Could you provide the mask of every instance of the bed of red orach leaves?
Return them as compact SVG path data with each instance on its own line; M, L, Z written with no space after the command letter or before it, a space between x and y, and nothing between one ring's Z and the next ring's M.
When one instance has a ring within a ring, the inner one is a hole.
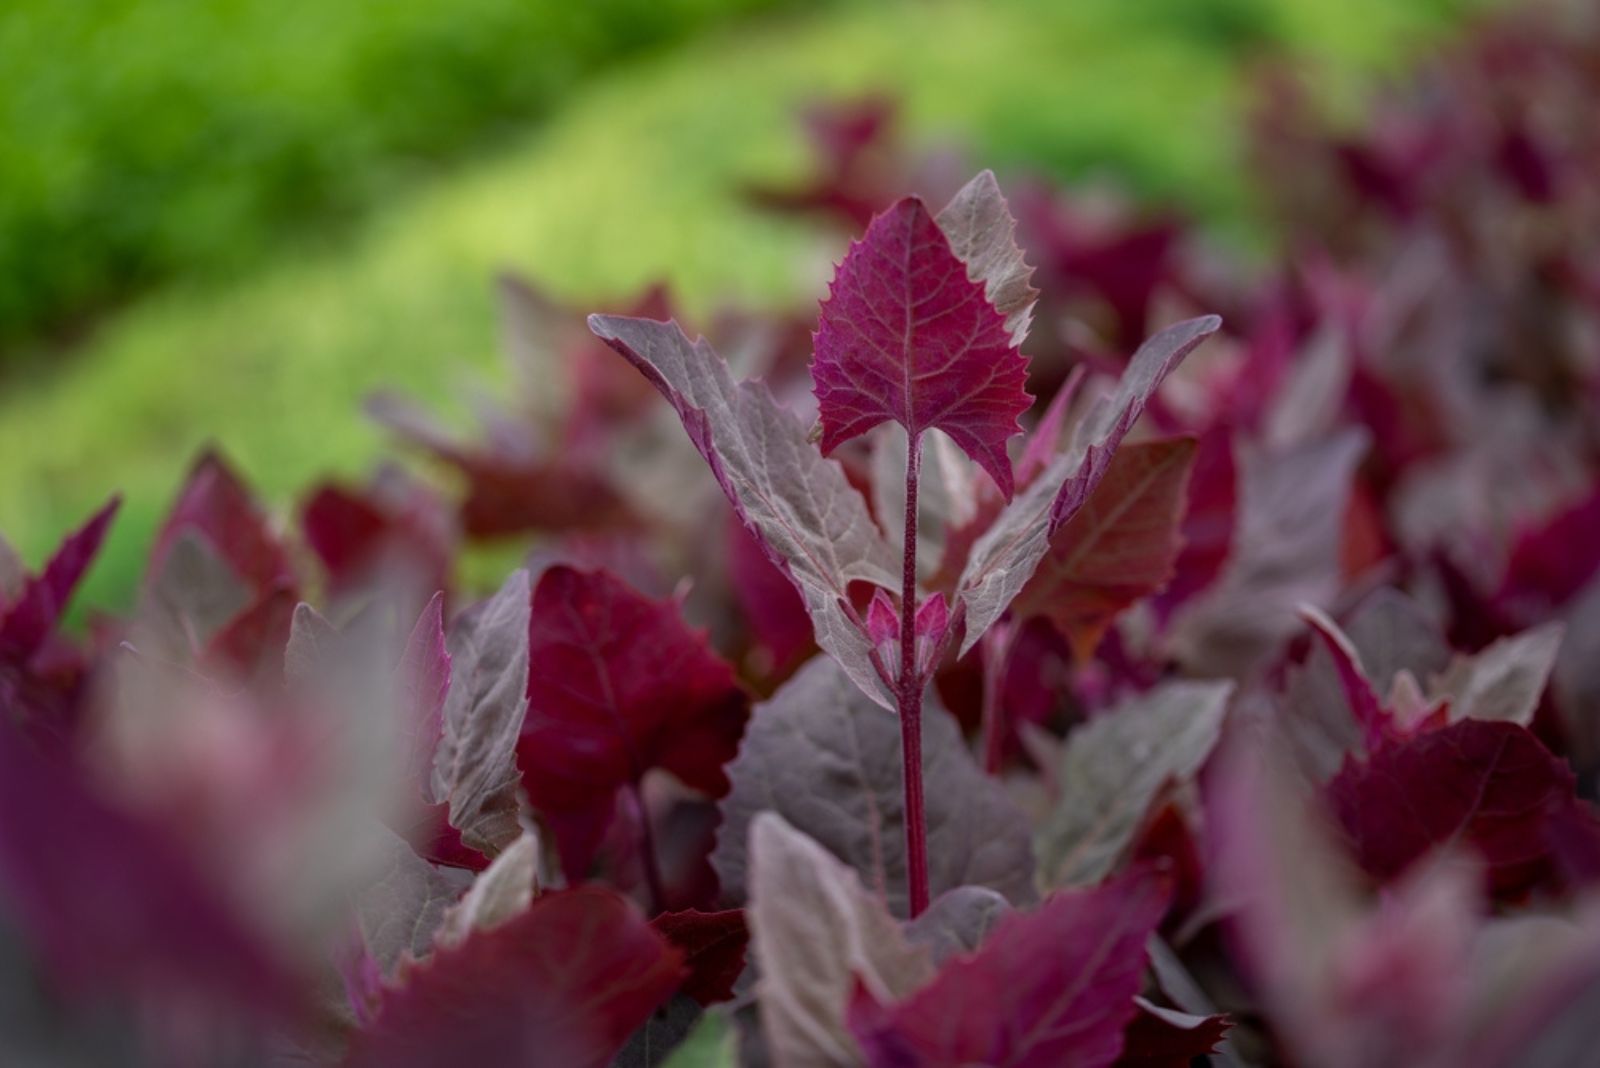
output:
M135 612L66 634L61 612L112 521L113 501L34 574L0 550L0 980L10 1064L659 1065L707 1012L732 1020L741 1064L913 1066L1470 1066L1589 1066L1600 1048L1600 438L1600 31L1527 19L1494 22L1398 86L1355 128L1328 124L1285 77L1263 94L1250 161L1288 250L1276 267L1235 261L1179 219L985 172L964 185L898 146L890 105L871 100L808 115L818 163L809 186L747 191L751 210L804 212L840 233L840 263L821 308L789 317L726 314L685 335L660 291L622 315L585 317L510 279L502 283L507 343L520 386L469 435L452 434L405 397L373 398L403 460L364 483L314 486L290 518L268 516L220 454L198 460L156 541ZM531 545L526 565L478 604L451 588L463 547Z

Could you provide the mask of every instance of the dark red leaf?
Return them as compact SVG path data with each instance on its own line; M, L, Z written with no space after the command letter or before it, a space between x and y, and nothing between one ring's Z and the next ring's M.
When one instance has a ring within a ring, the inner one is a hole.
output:
M0 655L24 661L38 651L55 629L67 603L97 554L120 503L120 497L114 497L83 526L64 540L39 574L27 580L15 601L8 606L0 604Z
M1137 1012L1125 1031L1123 1052L1115 1063L1116 1068L1189 1068L1193 1060L1213 1052L1233 1024L1227 1015L1198 1016L1159 1008L1139 999Z
M1600 486L1592 494L1564 509L1540 525L1523 531L1513 546L1496 602L1517 618L1529 623L1541 620L1578 593L1600 569Z
M636 784L649 768L666 769L688 786L716 797L729 789L723 765L735 755L748 713L748 700L730 669L682 619L675 602L649 600L608 573L557 566L545 571L533 596L530 623L528 708L516 754L531 802L555 825L557 841L569 876L577 879L587 870L615 806L617 790Z
M1349 758L1326 788L1329 801L1362 866L1375 877L1387 880L1399 875L1408 865L1434 849L1460 842L1478 851L1487 866L1491 886L1500 896L1513 897L1550 881L1554 874L1548 830L1552 820L1575 803L1575 778L1565 763L1549 752L1529 730L1510 722L1466 719L1441 729L1402 739L1387 738L1364 759Z
M404 837L414 846L419 856L433 863L473 871L483 871L491 860L481 852L466 844L459 829L448 823L449 807L447 801L423 806L418 813L414 826Z
M101 800L73 766L37 753L4 715L0 715L0 812L0 892L5 910L51 971L69 989L109 989L140 997L169 995L283 1020L302 1007L292 978L176 844L157 829Z
M992 477L1007 499L1012 494L1013 478L1005 442L1021 431L1017 419L1032 403L1024 390L1026 362L1011 341L1003 315L989 301L982 283L968 278L968 270L920 199L905 198L877 217L841 263L821 308L813 369L824 453L886 421L896 421L914 437L933 427L944 431Z
M533 531L606 530L633 527L638 521L633 511L606 477L578 466L544 462L517 462L486 456L474 456L461 467L468 480L468 494L461 506L461 527L469 538L489 539Z
M1113 1064L1122 1048L1124 1030L1133 1018L1146 962L1145 944L1164 914L1168 894L1161 880L1141 870L1088 891L1056 894L1032 911L1005 913L976 953L950 961L931 982L897 1004L881 1005L859 981L849 1011L849 1024L873 1068L952 1068L972 1064L1014 1068L1094 1068Z
M346 1063L349 1068L430 1068L445 1064L465 1064L483 1068L515 1068L536 1063L576 1068L603 1068L628 1038L676 988L684 975L681 952L664 941L623 897L600 887L582 887L538 896L528 909L500 926L471 932L459 945L439 949L428 961L402 973L399 985L385 990L375 1020L355 1037Z
M607 476L577 459L459 443L412 404L391 394L379 394L368 399L367 413L403 439L456 469L466 482L466 495L460 506L460 524L467 538L491 539L534 531L609 530L634 526L639 520Z
M160 575L168 553L180 535L186 532L200 536L226 561L236 576L245 581L258 597L275 588L294 588L293 574L286 552L270 528L263 511L245 485L216 452L206 452L193 467L168 518L156 540L148 572L152 576Z
M704 1005L730 1000L734 996L733 985L744 969L749 935L741 908L715 912L685 911L664 913L651 920L651 926L670 943L682 950L689 976L681 988L682 992Z
M750 665L755 674L767 677L781 677L798 664L815 648L811 621L802 599L790 581L772 561L756 538L734 512L730 511L727 525L729 582L741 611L752 632L753 646L759 651L763 662Z
M1237 472L1231 434L1226 429L1218 428L1201 435L1189 481L1181 528L1182 548L1173 568L1173 576L1156 598L1157 609L1165 614L1194 594L1208 586L1221 572L1231 550L1237 503Z
M371 489L353 489L330 483L317 488L301 507L301 524L306 540L325 567L331 592L340 593L389 576L394 572L416 579L422 588L435 590L447 587L453 547L450 521L432 492L408 479L381 480Z

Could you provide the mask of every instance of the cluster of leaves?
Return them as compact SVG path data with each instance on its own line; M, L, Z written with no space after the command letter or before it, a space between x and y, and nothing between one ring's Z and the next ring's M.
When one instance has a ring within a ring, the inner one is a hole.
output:
M741 1064L910 1066L1453 1065L1582 1065L1595 1043L1600 742L1600 443L1595 442L1600 256L1580 220L1595 198L1593 143L1577 136L1600 48L1593 25L1496 24L1389 106L1369 139L1321 128L1311 114L1263 119L1260 152L1282 154L1286 220L1304 249L1263 278L1216 259L1181 225L1022 186L1009 204L985 172L930 210L899 183L942 183L886 145L881 103L812 117L824 153L815 186L756 199L861 225L816 316L724 316L710 326L728 360L669 320L668 295L586 321L511 279L501 285L520 400L486 413L481 435L455 434L400 397L375 397L372 413L444 476L428 482L399 468L309 491L290 530L274 523L219 456L196 464L154 549L138 610L72 639L60 614L114 516L108 505L34 574L0 550L0 1046L12 1060L635 1065L661 1064L708 1013L733 1022ZM527 565L476 604L453 589L459 546L537 534ZM1293 201L1312 179L1337 192L1337 222Z

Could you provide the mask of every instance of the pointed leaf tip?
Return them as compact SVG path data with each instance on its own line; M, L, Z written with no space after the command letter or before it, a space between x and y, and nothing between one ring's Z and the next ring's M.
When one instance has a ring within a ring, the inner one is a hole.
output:
M1018 418L1032 403L1024 389L1027 367L1008 330L1007 321L952 248L949 239L919 199L908 196L879 215L841 263L820 310L813 374L825 453L885 421L899 422L913 438L930 428L942 429L991 476L1008 499L1014 483L1005 441L1021 431Z

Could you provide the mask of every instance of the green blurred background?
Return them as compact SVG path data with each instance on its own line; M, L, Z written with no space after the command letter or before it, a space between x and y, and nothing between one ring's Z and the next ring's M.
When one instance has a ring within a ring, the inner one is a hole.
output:
M8 0L0 17L0 530L30 562L114 489L127 493L125 511L91 582L89 601L113 608L128 601L150 533L196 448L213 440L279 505L321 473L361 474L386 448L358 409L368 390L389 385L444 403L501 382L490 276L510 266L576 302L614 302L655 279L671 281L693 313L725 298L762 304L803 300L816 291L838 239L806 222L763 215L740 203L742 184L798 178L809 161L794 115L804 102L876 90L900 98L914 144L960 143L980 165L1040 170L1069 180L1107 175L1151 202L1186 207L1228 240L1253 242L1250 188L1239 150L1252 67L1268 56L1314 66L1329 98L1349 100L1462 15L1471 0L945 0L803 3L792 0L80 0Z

